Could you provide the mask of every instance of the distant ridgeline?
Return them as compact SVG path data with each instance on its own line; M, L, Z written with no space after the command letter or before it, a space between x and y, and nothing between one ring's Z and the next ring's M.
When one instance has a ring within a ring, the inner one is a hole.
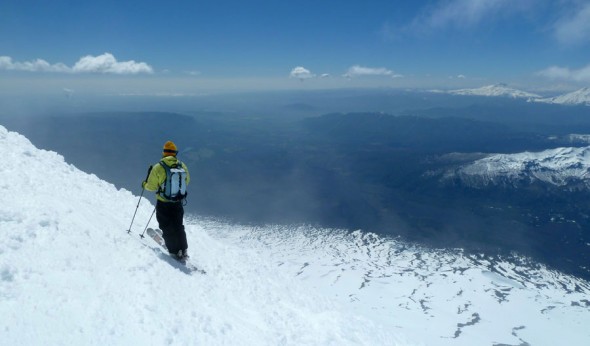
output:
M0 118L0 123L27 136L36 146L57 151L80 169L97 174L101 178L139 194L148 166L159 159L163 142L170 139L179 145L180 157L190 168L192 180L189 190L187 212L226 218L247 223L310 223L330 227L369 230L435 246L462 247L476 251L506 252L517 251L540 259L556 268L590 279L590 220L587 140L590 130L590 107L567 107L534 103L503 101L455 108L445 107L400 111L396 116L382 113L332 113L321 116L260 117L217 113L197 113L190 116L171 113L104 113L28 118Z

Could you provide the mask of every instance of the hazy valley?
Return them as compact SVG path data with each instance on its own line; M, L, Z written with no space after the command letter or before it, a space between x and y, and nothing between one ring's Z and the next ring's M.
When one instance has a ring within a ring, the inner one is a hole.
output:
M508 253L515 251L537 258L557 268L586 278L590 277L588 250L590 246L588 196L587 167L579 163L580 176L564 180L563 185L528 177L532 170L516 172L517 181L501 175L488 181L473 173L466 180L465 168L493 154L511 154L588 146L585 135L590 133L590 109L586 106L567 106L540 104L517 99L446 95L422 92L392 91L311 92L243 95L189 99L140 100L131 97L118 111L81 112L62 110L49 114L1 117L2 124L27 136L39 147L57 151L78 167L139 195L148 166L159 160L161 144L171 138L181 147L180 158L190 167L193 180L189 192L188 213L256 224L291 224L304 223L349 229L361 229L437 247L461 247L475 252ZM169 108L174 112L135 110L142 105L159 110Z

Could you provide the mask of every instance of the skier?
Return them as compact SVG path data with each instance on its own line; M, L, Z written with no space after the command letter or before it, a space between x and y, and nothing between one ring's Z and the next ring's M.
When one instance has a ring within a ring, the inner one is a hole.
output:
M165 243L170 255L180 260L184 260L188 258L187 247L188 249L186 234L183 223L183 219L184 211L183 207L186 195L186 187L190 180L188 169L184 163L180 162L177 158L178 151L176 146L172 141L168 141L164 144L162 158L158 163L151 166L148 175L147 180L142 183L142 187L149 191L155 191L157 195L156 216L160 228L163 232L163 236Z

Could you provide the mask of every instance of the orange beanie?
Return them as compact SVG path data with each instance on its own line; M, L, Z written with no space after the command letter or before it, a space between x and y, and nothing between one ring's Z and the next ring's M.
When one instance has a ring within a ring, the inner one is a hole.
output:
M178 152L176 145L171 141L167 141L164 145L163 150L163 156L176 156L176 155Z

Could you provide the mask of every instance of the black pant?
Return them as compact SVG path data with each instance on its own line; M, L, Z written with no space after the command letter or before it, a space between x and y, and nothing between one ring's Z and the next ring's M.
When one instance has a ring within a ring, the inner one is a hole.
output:
M179 250L185 250L188 248L185 230L183 223L184 210L181 202L162 202L158 200L156 206L156 217L160 228L163 232L163 237L169 252L175 254L179 252Z

